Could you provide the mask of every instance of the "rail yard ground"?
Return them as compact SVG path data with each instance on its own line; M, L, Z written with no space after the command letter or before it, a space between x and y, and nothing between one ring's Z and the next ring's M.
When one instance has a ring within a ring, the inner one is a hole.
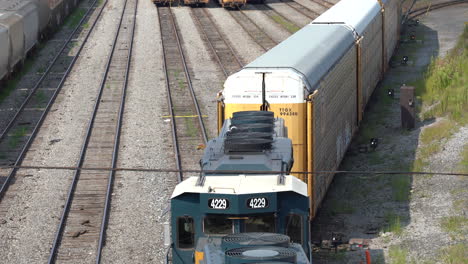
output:
M468 27L466 23L468 3L431 12L425 16L419 17L420 25L412 23L401 36L403 41L393 59L393 66L376 92L368 108L360 130L340 168L344 170L367 171L389 171L468 172L466 152L468 148L467 103L467 53ZM324 203L312 225L315 240L330 239L333 232L344 234L344 240L355 238L369 239L370 251L373 263L467 263L468 237L468 178L458 176L424 175L374 175L338 174L335 178ZM408 131L400 128L399 89L402 84L417 86L417 103L420 117L416 124L416 128ZM362 251L333 253L323 251L315 255L314 263L358 263L366 259ZM368 144L370 138L379 138L379 144L375 151L360 154L359 147ZM401 65L402 56L409 56L408 65ZM395 89L395 97L391 98L387 94L388 89ZM415 42L409 39L413 33L416 37Z
M314 240L326 239L334 232L341 232L348 238L371 238L371 254L375 263L466 263L467 235L466 209L468 202L468 179L445 176L409 176L337 175L314 224ZM363 125L343 163L343 169L364 170L397 170L420 169L429 171L466 170L468 159L468 127L459 120L439 115L417 123L417 129L406 131L399 129L398 87L403 83L419 85L432 55L442 55L454 47L467 16L468 5L464 4L435 11L421 18L421 24L408 29L415 32L418 41L402 44L394 60L394 64L367 111ZM162 48L157 7L149 0L139 0L135 36L117 166L140 168L175 168L162 57ZM125 0L108 0L102 15L43 124L22 165L75 166L97 94L98 88ZM67 170L30 169L18 171L16 178L0 204L0 257L6 263L42 263L47 261L73 173ZM164 214L172 190L177 182L175 174L140 172L117 172L114 186L106 244L103 251L103 263L163 263L163 223L169 219ZM181 39L182 48L210 138L216 135L216 93L221 90L225 77L190 7L174 6L173 11ZM271 0L265 5L247 5L241 13L249 18L273 41L279 43L312 19L288 5L286 1ZM232 48L244 65L266 52L236 21L232 13L241 11L223 9L211 3L206 9L223 37ZM52 51L57 49L57 41L50 41L40 50L31 67L24 70L24 76L10 85L10 94L0 92L0 126L2 130L26 94L24 87L33 84L51 58ZM319 251L313 263L358 263L364 256L362 251L333 253ZM296 0L308 14L322 14L327 8L321 1ZM367 143L370 137L379 137L379 145L374 152L358 153L359 146ZM76 22L74 17L53 38L66 38L68 27ZM404 54L411 59L406 67L397 65ZM394 99L386 97L386 90L393 87L397 91ZM84 219L83 228L76 236L86 235L87 227ZM188 117L178 117L189 123L196 120ZM89 5L92 1L82 0L82 6ZM421 101L427 99L419 88ZM107 1L99 1L100 6Z

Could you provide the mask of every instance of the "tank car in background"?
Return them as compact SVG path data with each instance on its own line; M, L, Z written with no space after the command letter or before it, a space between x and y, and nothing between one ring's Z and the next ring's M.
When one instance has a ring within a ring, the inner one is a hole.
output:
M273 112L233 112L233 118L225 121L219 136L208 143L200 163L202 169L205 173L196 177L189 177L176 186L171 198L172 254L172 262L176 264L189 263L205 264L278 262L304 264L308 263L309 245L309 229L307 185L296 177L286 174L274 174L280 171L289 172L293 165L291 140L287 136L287 131L282 118L273 118ZM247 172L239 175L239 171Z
M219 127L236 112L241 111L267 109L273 112L275 116L283 118L288 129L288 137L292 140L294 152L294 166L291 171L332 171L337 169L358 126L365 106L378 82L383 76L385 69L397 42L399 34L400 6L399 0L359 0L342 0L310 23L281 43L258 58L238 72L228 77L218 99L218 121ZM296 176L307 183L310 202L310 216L312 219L333 178L333 174L315 174L309 177L302 174Z
M0 81L15 70L24 60L28 54L37 44L39 40L62 24L64 20L78 4L78 0L0 0Z

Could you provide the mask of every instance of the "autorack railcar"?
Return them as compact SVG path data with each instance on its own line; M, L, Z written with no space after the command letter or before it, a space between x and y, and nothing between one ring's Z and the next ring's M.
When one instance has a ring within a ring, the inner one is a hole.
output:
M378 0L342 0L309 24L269 51L258 58L238 72L228 77L218 99L218 120L219 128L234 112L241 111L267 109L275 113L276 117L284 118L294 150L294 163L293 172L332 171L337 169L358 126L365 106L376 85L381 78L398 39L399 31L399 0ZM304 174L295 175L307 183L311 207L309 214L313 217L333 178L333 174L315 174L308 177Z
M292 142L287 137L283 119L273 117L273 112L235 112L233 118L226 120L219 136L208 143L200 163L202 169L205 173L197 177L191 177L176 186L171 199L172 253L172 262L176 264L187 263L207 264L240 263L257 263L269 261L282 261L287 263L308 264L309 244L308 201L306 184L297 178L286 173L292 168ZM228 171L246 171L251 173L240 174ZM267 172L285 171L284 175ZM255 170L262 174L254 174Z

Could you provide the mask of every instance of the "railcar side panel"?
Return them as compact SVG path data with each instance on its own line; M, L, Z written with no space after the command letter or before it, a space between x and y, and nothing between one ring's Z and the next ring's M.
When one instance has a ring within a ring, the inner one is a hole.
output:
M23 58L24 50L24 39L23 24L21 20L21 17L17 15L13 12L5 12L0 14L0 25L4 26L8 30L9 34L9 44L10 48L9 65L9 71L12 71L15 65L20 62Z
M363 110L382 75L382 33L381 29L382 25L382 21L380 14L374 18L363 33L363 38L361 44L361 62L362 74L361 78L362 82L361 85L362 89L361 100L362 104L361 109Z
M400 6L399 1L395 0L388 0L384 2L384 35L385 33L384 40L384 53L385 61L388 65L394 50L396 47L399 37L399 33L400 15L401 17L400 10Z
M356 46L352 45L349 50L323 79L320 83L317 93L314 97L313 123L314 143L313 147L314 157L314 171L331 171L337 169L344 155L356 128L357 108L357 97L356 85L357 81L356 66L357 61L356 52ZM333 178L334 174L314 174L314 203L313 208L315 212L324 197L329 185Z
M37 3L33 2L23 2L21 7L16 11L17 15L20 16L23 24L24 36L24 45L25 43L24 52L24 56L36 45L38 41L39 25L39 18L38 7Z
M10 51L9 46L9 38L8 31L5 27L0 25L0 80L4 78L8 73L8 67Z

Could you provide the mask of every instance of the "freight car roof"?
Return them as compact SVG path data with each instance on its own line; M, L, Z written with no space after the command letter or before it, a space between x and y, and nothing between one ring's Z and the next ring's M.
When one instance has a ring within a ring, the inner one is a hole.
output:
M37 5L34 1L28 0L0 0L0 10L3 11L15 11L20 9L29 4Z
M360 35L362 35L367 27L371 22L379 13L381 8L377 0L359 0L359 4L356 4L356 0L342 0L325 12L313 21L312 23L344 23L349 26L354 30Z
M354 43L354 37L352 31L343 25L319 25L309 24L287 39L246 66L245 69L255 69L270 68L275 69L286 68L293 69L303 75L308 82L309 89L313 90L320 80L320 78L326 74Z

